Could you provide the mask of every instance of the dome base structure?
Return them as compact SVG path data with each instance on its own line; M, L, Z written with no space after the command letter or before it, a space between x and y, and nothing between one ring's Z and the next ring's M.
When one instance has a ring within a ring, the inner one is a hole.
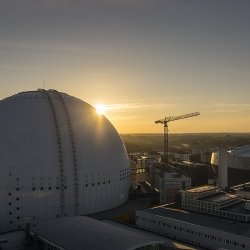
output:
M28 223L33 226L45 221L60 217L90 214L110 209L127 202L130 183L130 171L129 162L126 150L120 136L110 122L102 115L98 115L93 107L79 99L57 91L40 89L36 91L23 92L0 101L0 115L1 119L0 128L0 201L0 233L22 228Z

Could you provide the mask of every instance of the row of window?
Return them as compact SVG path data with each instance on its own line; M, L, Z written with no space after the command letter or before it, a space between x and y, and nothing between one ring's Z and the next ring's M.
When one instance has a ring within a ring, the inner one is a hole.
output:
M56 214L55 218L66 217L67 217L67 214L65 213L64 212L63 216L61 216L58 214ZM20 218L22 217L18 216L15 218L19 221L22 219ZM11 220L10 219L9 224L13 224L13 220ZM34 220L37 218L34 216L31 218ZM19 225L16 227L19 229L22 227ZM12 215L12 213L10 210L9 215ZM35 227L37 225L34 224L31 226Z
M240 202L240 199L236 198L228 200L229 201L220 202L220 204L214 203L216 202L211 202L205 201L194 199L185 199L184 197L183 201L184 203L197 206L204 208L219 209L232 204L236 204Z
M123 172L130 173L130 168L126 168L124 169L120 169L119 172Z
M98 182L96 185L100 186L101 184L105 185L106 184L110 184L111 182L109 179L108 181ZM35 191L40 189L41 191L46 190L44 189L46 188L42 187L36 189L35 187L32 187L32 191ZM85 186L85 187L94 186L95 186L95 183L91 183L91 184L86 183ZM125 180L126 177L122 177L121 179L120 177L120 181ZM52 190L52 187L50 186L49 185L48 190ZM20 188L18 187L17 186L16 191L20 191ZM57 185L56 190L58 190L61 188L58 186ZM10 196L13 194L9 192L8 195ZM65 189L67 189L67 186L62 187Z
M192 210L200 212L203 212L220 216L230 218L239 220L244 221L248 221L248 215L244 215L232 212L220 210L216 210L210 209L202 208L198 206L190 206L189 204L185 203L183 203L182 206L183 208Z
M198 206L203 208L218 209L218 205L210 202L204 201L199 201L191 199L192 200L186 199L181 200L183 201L183 203L190 205Z
M106 182L105 181L102 183L103 185L108 184L112 183L111 182L110 180ZM85 187L89 187L90 185L90 184L85 184ZM91 184L92 188L94 186L96 185L93 183ZM101 185L101 184L99 181L97 184L98 186Z
M172 230L177 230L183 233L185 233L195 235L195 236L213 240L214 241L223 242L226 244L235 246L241 248L245 249L245 245L243 242L243 244L238 242L227 239L224 239L220 237L213 235L211 235L197 231L187 228L170 224L165 222L153 220L154 219L147 219L143 217L141 219L138 215L136 218L136 219L140 219L143 221L145 221L150 222L150 223L159 225L158 230L159 234L163 232L159 230L162 229L159 227L164 227L168 228ZM156 230L153 229L155 232ZM147 229L149 229L148 228L144 228ZM176 233L175 235L177 235ZM150 228L151 229L153 228Z

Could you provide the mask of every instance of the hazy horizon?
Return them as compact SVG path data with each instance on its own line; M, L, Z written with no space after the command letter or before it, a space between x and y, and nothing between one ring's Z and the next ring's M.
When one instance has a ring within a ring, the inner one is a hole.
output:
M203 132L195 133L197 132L183 133L170 133L172 132L168 133L173 135L174 134L250 134L250 132ZM163 132L149 133L145 133L141 132L143 133L120 133L123 134L154 134L152 135L157 134L163 134Z

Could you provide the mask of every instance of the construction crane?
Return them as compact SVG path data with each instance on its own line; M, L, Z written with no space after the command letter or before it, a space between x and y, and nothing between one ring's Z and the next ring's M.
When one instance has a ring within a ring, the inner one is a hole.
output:
M166 117L163 119L155 121L156 124L163 124L164 126L164 163L168 164L168 122L178 120L187 118L200 115L200 112L193 112L195 113L191 113L178 116L172 116Z

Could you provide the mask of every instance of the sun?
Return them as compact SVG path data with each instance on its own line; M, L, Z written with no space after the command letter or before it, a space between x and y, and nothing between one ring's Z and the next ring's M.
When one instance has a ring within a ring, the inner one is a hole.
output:
M107 109L105 105L101 104L96 104L98 105L95 105L96 110L99 115L101 115L105 114L105 113Z

